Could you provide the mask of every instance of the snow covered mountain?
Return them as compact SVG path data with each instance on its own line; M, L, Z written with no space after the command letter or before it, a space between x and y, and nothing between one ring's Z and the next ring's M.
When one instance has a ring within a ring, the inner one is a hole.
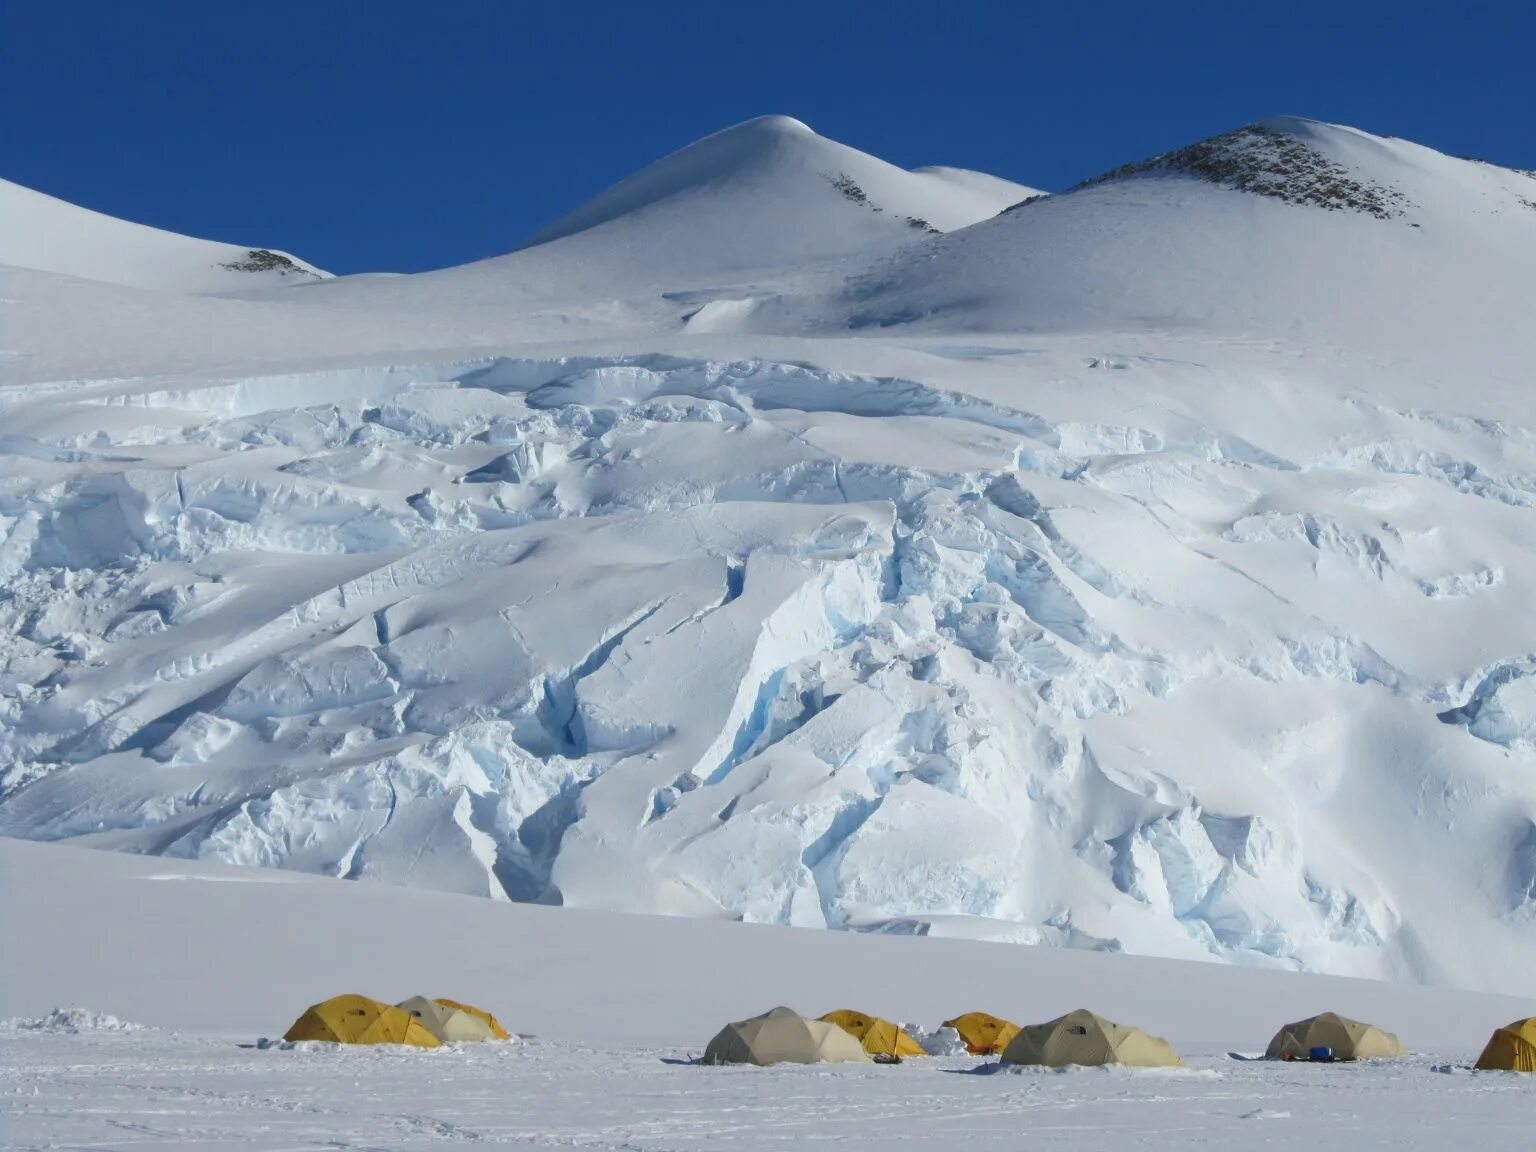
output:
M1041 192L985 174L942 168L907 171L814 133L806 124L788 117L770 116L746 122L692 144L624 180L531 238L528 247L589 233L587 243L597 251L647 249L657 254L682 242L721 270L803 265L806 261L852 253L974 224Z
M404 883L511 899L889 932L961 935L1502 988L1524 984L1536 947L1536 446L1529 373L1536 178L1309 121L1273 121L1123 169L1077 190L987 217L1028 190L953 171L903 172L774 117L719 134L658 162L503 258L419 276L346 280L246 300L174 296L4 272L7 353L0 422L0 833Z
M230 292L261 285L314 282L330 275L286 253L196 239L94 212L0 179L0 264L33 269L119 285L179 292Z
M1111 172L1060 196L1040 199L916 251L899 254L840 289L832 307L818 299L808 319L835 328L898 324L997 331L1123 328L1216 331L1260 338L1278 335L1356 348L1366 344L1437 354L1451 344L1478 350L1480 357L1516 354L1501 367L1519 369L1532 295L1529 276L1536 265L1536 174L1450 157L1411 143L1305 120L1276 118Z
M760 306L863 269L872 257L909 250L931 236L969 226L1043 193L996 177L952 168L903 169L824 137L790 117L768 116L739 124L663 157L539 232L516 252L465 266L396 281L337 283L333 294L369 309L392 308L407 316L448 309L478 314L488 307L543 313L542 329L567 329L603 309L609 328L627 315L644 330L683 324L692 333L739 329Z
M357 276L328 280L301 293L247 293L261 298L237 303L205 297L174 298L96 291L0 267L16 329L6 337L12 360L29 379L64 380L90 375L102 364L151 364L155 371L229 375L285 371L322 361L332 364L465 356L576 338L650 339L658 332L706 333L746 328L759 307L812 292L862 270L871 258L921 244L932 232L973 223L1040 193L1009 181L956 169L904 170L820 136L788 117L765 117L728 129L658 161L507 255L415 276ZM0 264L54 268L3 254L22 243L0 236Z

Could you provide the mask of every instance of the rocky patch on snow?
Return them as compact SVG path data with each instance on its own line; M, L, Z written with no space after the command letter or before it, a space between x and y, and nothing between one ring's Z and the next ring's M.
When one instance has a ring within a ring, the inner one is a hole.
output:
M1234 190L1279 199L1289 204L1313 206L1335 211L1353 211L1385 220L1401 217L1410 204L1401 190L1363 178L1315 149L1292 133L1260 122L1112 170L1080 184L1079 188L1145 175L1171 174L1190 176Z
M251 249L239 258L222 263L222 267L236 272L274 272L284 277L301 277L308 280L321 279L317 274L303 267L290 257L285 254L266 249Z

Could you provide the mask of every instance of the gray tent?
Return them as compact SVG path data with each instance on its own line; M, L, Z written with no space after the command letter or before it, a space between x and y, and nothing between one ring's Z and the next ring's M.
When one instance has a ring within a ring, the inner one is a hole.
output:
M1182 1061L1167 1041L1136 1028L1117 1024L1086 1010L1078 1010L1046 1023L1022 1028L1001 1054L1002 1063L1052 1066L1113 1064L1148 1067L1182 1065Z
M726 1025L708 1044L704 1056L705 1064L738 1063L765 1065L777 1063L871 1062L859 1040L837 1024L803 1017L787 1007L778 1007L760 1016Z

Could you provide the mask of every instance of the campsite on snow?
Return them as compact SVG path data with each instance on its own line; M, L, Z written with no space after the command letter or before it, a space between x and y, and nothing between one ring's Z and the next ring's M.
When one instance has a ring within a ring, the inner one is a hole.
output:
M1515 1047L1499 1030L1532 1010L1529 998L1063 948L1024 948L980 941L824 931L532 905L271 870L0 840L0 917L27 929L0 956L0 1048L8 1142L163 1146L231 1142L275 1150L345 1140L373 1147L425 1148L445 1140L599 1148L791 1147L832 1138L856 1146L949 1149L960 1143L1105 1148L1141 1141L1165 1147L1196 1134L1219 1148L1278 1142L1344 1149L1373 1141L1403 1148L1520 1147L1536 1075L1472 1069L1488 1047L1494 1060ZM938 1054L865 1062L850 1032L839 1062L702 1065L711 1044L778 1004L817 1016L841 1007L881 1014ZM400 1001L417 994L488 1010L514 1040L342 1044L281 1037L308 1024L310 1006L349 990ZM1000 1063L1017 1027L1052 1022L1079 1006L1168 1043L1183 1066L1054 1067ZM1351 1061L1338 1025L1292 1030L1327 1007L1372 1026L1356 1033L1371 1058ZM1314 1046L1336 1047L1340 1063L1311 1061ZM93 943L114 941L114 963L102 963Z
M966 168L895 166L776 114L739 123L657 159L493 259L407 275L333 275L297 253L162 232L0 180L0 945L0 1145L7 1147L420 1147L454 1141L662 1150L808 1146L1118 1146L1523 1147L1536 1091L1536 781L1536 175L1343 126L1286 116L1238 126L1051 193Z

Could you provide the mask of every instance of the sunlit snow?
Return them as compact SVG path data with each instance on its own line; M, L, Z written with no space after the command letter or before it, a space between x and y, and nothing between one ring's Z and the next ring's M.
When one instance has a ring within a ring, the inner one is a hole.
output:
M1272 121L1264 130L1345 190L1320 203L1242 190L1253 178L1155 166L994 215L1034 193L975 173L900 170L775 117L710 137L623 183L507 257L419 276L351 278L260 290L184 276L185 245L26 259L0 271L4 354L0 362L0 834L592 908L1068 946L1500 989L1526 987L1536 946L1536 614L1536 400L1529 386L1536 178L1309 121ZM1356 186L1392 192L1387 217L1333 202ZM4 229L58 227L55 200L30 221L22 197Z

